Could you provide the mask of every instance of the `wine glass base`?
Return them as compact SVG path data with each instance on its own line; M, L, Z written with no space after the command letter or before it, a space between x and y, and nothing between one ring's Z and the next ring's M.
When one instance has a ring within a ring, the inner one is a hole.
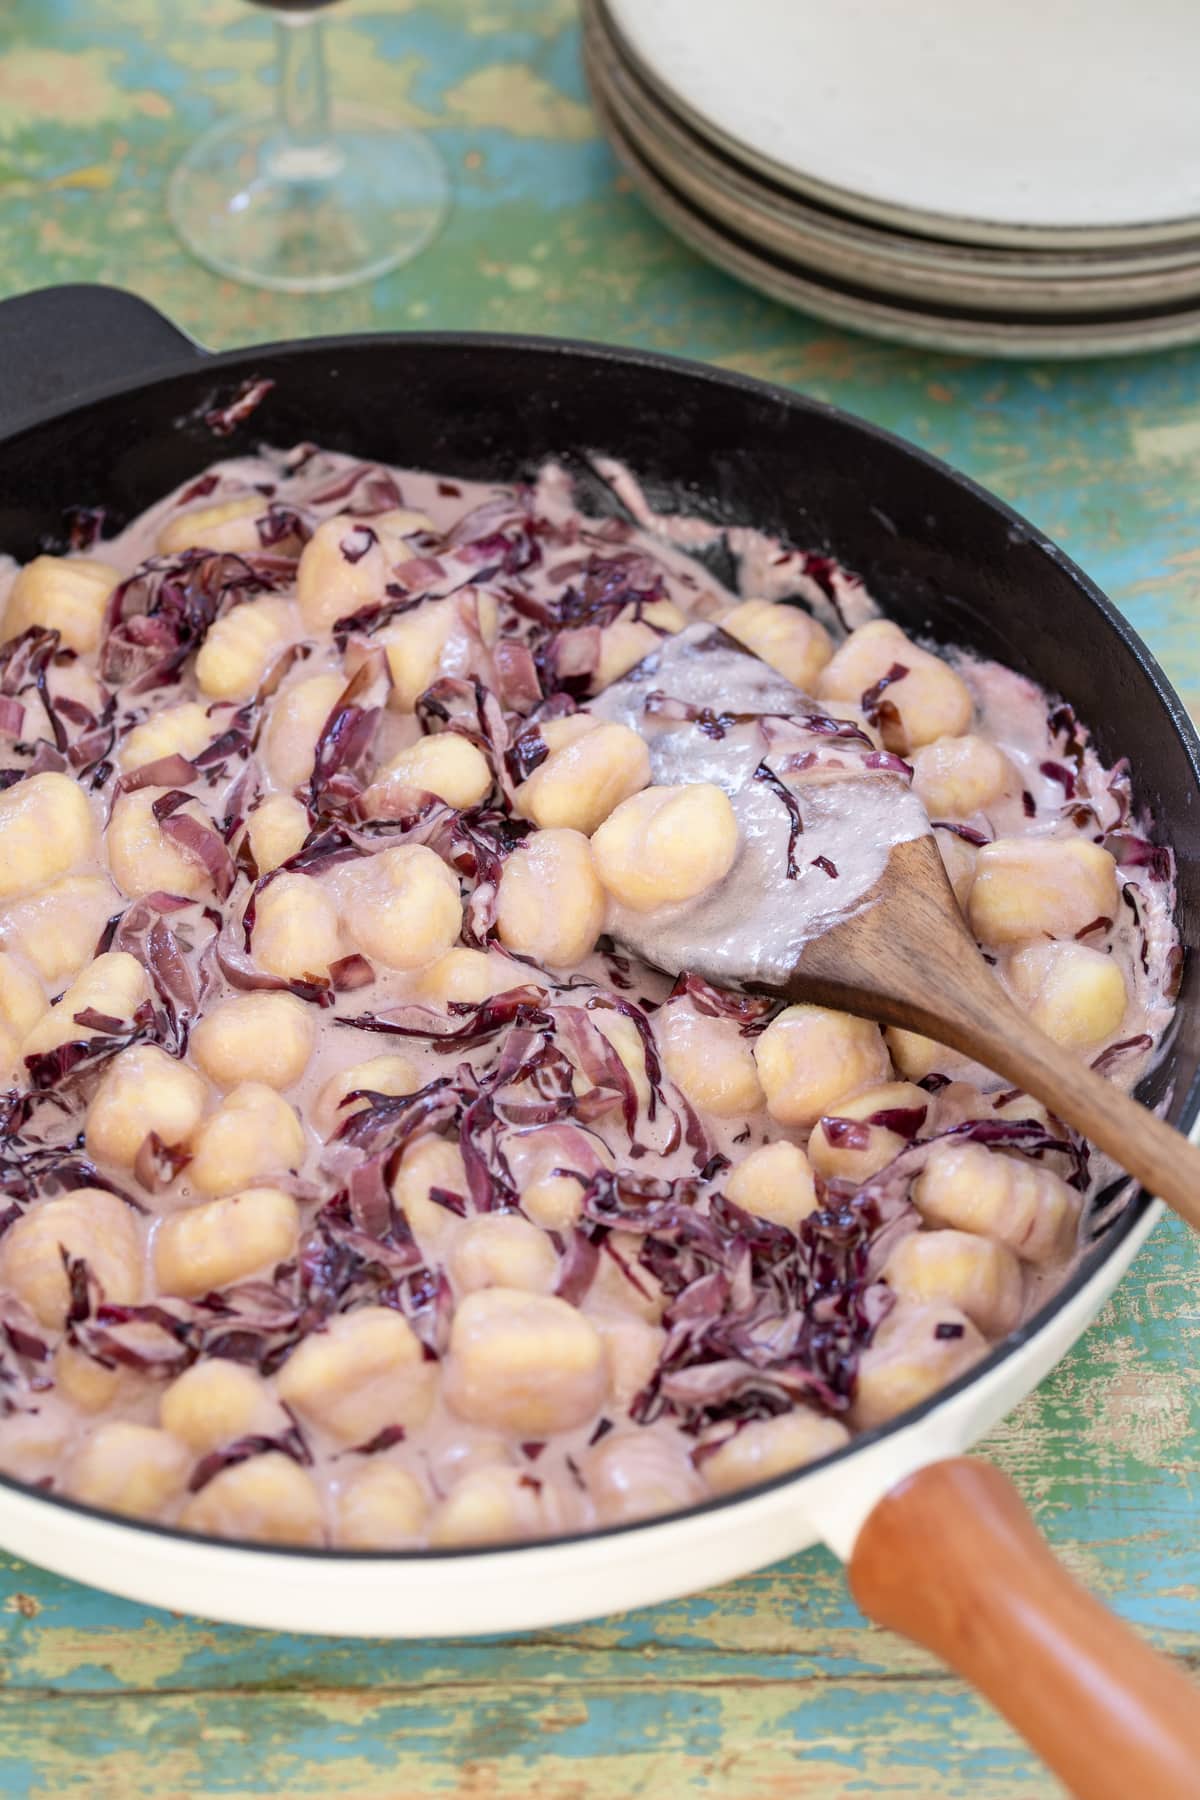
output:
M234 120L219 125L194 144L171 175L167 191L167 209L178 234L193 253L218 272L250 285L295 293L332 291L372 279L412 259L430 244L445 220L449 205L449 182L441 155L425 137L405 129L349 117L336 121L331 135L318 146L308 148L285 142L275 120Z

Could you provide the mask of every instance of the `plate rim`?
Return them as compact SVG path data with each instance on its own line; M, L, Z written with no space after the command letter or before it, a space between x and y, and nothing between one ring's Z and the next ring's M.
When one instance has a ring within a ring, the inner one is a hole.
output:
M885 297L861 300L806 275L798 275L749 247L743 248L676 196L633 152L615 120L604 119L602 103L597 104L609 141L646 206L670 233L719 270L779 303L839 328L945 355L1058 360L1079 360L1181 348L1200 341L1200 305L1184 313L1168 309L1141 318L1094 321L1073 328L1000 319L943 317L900 305Z
M588 79L644 160L668 185L717 224L748 240L751 231L737 232L738 213L753 221L755 245L770 254L807 265L812 256L825 256L837 266L831 272L849 282L861 281L904 300L940 299L970 307L995 296L1017 312L1103 312L1123 308L1123 302L1153 304L1147 294L1129 294L1130 285L1151 290L1164 304L1200 298L1200 241L1192 258L1167 270L1159 269L1034 276L973 265L968 251L956 250L961 266L917 262L860 246L861 240L821 220L789 222L783 211L788 199L771 208L771 190L756 191L753 179L738 168L729 170L730 187L723 188L715 173L695 173L713 167L706 145L691 143L680 135L689 129L663 111L661 133L642 110L633 85L636 78L620 64L602 36L585 25L584 58Z
M1200 213L1123 226L1035 225L974 219L970 216L905 206L902 202L888 202L820 179L774 159L707 118L640 55L611 11L610 0L589 0L604 18L608 31L645 84L654 90L699 136L719 146L728 158L756 170L781 186L811 198L833 210L887 226L899 227L915 235L959 243L1010 247L1077 248L1117 248L1139 244L1166 244L1200 234Z

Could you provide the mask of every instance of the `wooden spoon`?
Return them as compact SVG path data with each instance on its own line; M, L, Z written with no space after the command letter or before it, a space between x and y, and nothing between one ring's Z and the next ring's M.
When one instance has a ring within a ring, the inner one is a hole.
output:
M1122 1800L1140 1792L1162 1800L1195 1800L1200 1794L1200 1690L1111 1615L1056 1562L1007 1476L974 1458L954 1458L914 1470L875 1505L858 1534L848 1563L851 1591L867 1616L932 1650L991 1700L1081 1800ZM921 1032L975 1058L1037 1098L1107 1152L1195 1228L1200 1228L1200 1149L1035 1028L1010 1000L969 935L931 834L894 847L870 905L809 943L779 993L791 1001L813 1001Z
M929 834L894 846L883 876L859 911L807 943L787 979L760 990L794 1001L813 1002L921 1033L974 1058L1041 1102L1099 1147L1200 1231L1200 1151L1175 1129L1092 1070L1078 1055L1051 1042L1011 1001L971 938L953 894L934 838Z

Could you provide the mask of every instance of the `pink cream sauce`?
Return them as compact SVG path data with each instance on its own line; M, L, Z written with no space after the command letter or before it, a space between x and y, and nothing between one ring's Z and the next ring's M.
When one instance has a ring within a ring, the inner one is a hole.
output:
M505 699L494 635L481 625L480 595L497 602L501 643L553 646L542 673L586 668L600 628L590 622L545 625L589 558L636 557L629 585L657 589L695 622L677 639L662 635L653 660L598 698L593 710L647 730L655 781L714 779L734 796L747 864L699 902L632 920L613 907L609 929L667 968L697 967L732 988L738 976L770 976L805 937L860 904L894 843L929 826L902 773L860 768L872 739L846 746L805 793L805 858L827 851L839 876L808 870L802 884L780 879L787 852L787 818L768 787L749 778L761 757L813 748L830 763L829 737L814 737L801 721L813 705L773 671L727 643L704 659L713 624L742 597L799 598L837 637L878 612L858 580L823 560L824 584L805 572L809 558L743 527L724 534L741 567L740 594L726 591L693 556L722 534L701 521L653 516L626 470L598 465L638 526L582 518L562 470L547 468L534 490L511 490L392 470L404 507L427 514L434 525L392 575L398 590L450 595L425 604L456 609L439 672L475 676L502 695L509 742L519 734L531 697ZM591 1447L611 1430L638 1432L669 1471L676 1504L706 1493L697 1445L725 1437L736 1419L675 1407L643 1391L639 1400L613 1396L585 1423L535 1446L462 1422L439 1394L428 1420L378 1455L418 1476L434 1509L469 1468L500 1461L528 1473L528 1535L585 1527L599 1516L589 1479ZM310 1126L320 1088L341 1069L393 1051L416 1061L422 1084L466 1066L485 1082L506 1036L439 1055L435 1039L466 1016L424 1015L428 1038L384 1036L341 1024L361 1014L409 1019L421 977L375 967L373 981L320 1010L316 1049L303 1079L284 1095L306 1123L306 1160L279 1180L302 1201L302 1241L343 1181L356 1153L327 1146ZM69 1493L71 1460L104 1418L156 1423L167 1360L161 1333L135 1324L123 1336L146 1349L145 1367L128 1369L114 1403L99 1415L84 1414L55 1391L47 1359L4 1355L6 1415L0 1418L0 1470ZM564 1167L578 1167L581 1128L600 1158L640 1179L699 1182L689 1201L705 1216L721 1188L720 1165L780 1137L805 1142L766 1115L696 1121L665 1076L653 1116L641 1105L632 1144L618 1105L565 1125ZM1070 835L1080 828L1064 810L1064 786L1043 768L1069 760L1047 696L1018 674L960 653L949 657L977 702L976 732L998 743L1015 767L1035 810L1016 792L966 824L984 834ZM1115 1042L1147 1034L1157 1046L1169 1022L1173 884L1135 865L1119 870L1129 898L1104 945L1121 965L1131 998ZM495 991L530 986L539 1005L611 1010L613 999L643 1007L649 1022L672 989L670 977L602 947L573 970L543 973L489 942ZM640 1237L596 1229L594 1248L560 1235L560 1286L596 1321L658 1313L657 1282L639 1263ZM300 514L308 530L347 506L346 495L323 498L354 466L349 458L317 453L294 472L276 455L215 464L213 489L187 505L208 507L256 488ZM764 750L760 724L743 722L705 749L704 769L680 759L692 723L648 721L641 707L648 670L656 688L691 705L788 715ZM947 1089L931 1093L922 1137L988 1111L1002 1084L984 1070L946 1052ZM136 1222L147 1253L145 1299L194 1320L195 1306L155 1295L150 1252L159 1219L197 1203L185 1168L156 1192L139 1190L127 1170L101 1170L145 1207ZM1124 825L1121 793L1080 732L1072 768L1076 803L1094 807L1091 837ZM159 530L181 507L177 493L89 552L129 575L154 553ZM191 788L215 821L275 791L263 758L231 762L221 783ZM307 1422L302 1432L313 1478L328 1500L363 1459ZM327 636L285 671L274 701L317 673L350 670L356 635L345 658ZM118 727L197 694L190 661L179 683L144 695L117 694ZM532 518L544 522L537 563L496 573L505 545L481 552L476 545L499 532L515 545ZM421 734L415 715L385 709L369 757L376 767ZM464 1199L465 1219L449 1210L436 1244L419 1244L411 1259L436 1281L474 1206ZM210 931L200 901L168 916L170 927L200 955ZM0 942L16 949L38 907L36 897L16 904ZM57 1339L2 1296L4 1322L53 1348ZM409 1311L432 1355L445 1356L445 1319ZM50 690L92 698L77 662L54 670ZM766 917L746 916L744 896L764 886L788 898ZM24 741L51 734L37 697L27 692ZM1110 1073L1130 1087L1154 1052L1119 1057ZM39 1108L36 1132L57 1143L79 1128L79 1116L59 1126ZM203 1011L234 991L209 960ZM1030 1306L1065 1277L1066 1267L1026 1280ZM526 1125L501 1133L518 1182ZM111 781L91 801L102 827L113 804ZM250 884L241 874L224 911L240 915ZM336 895L353 863L317 871ZM568 1272L575 1258L596 1268L576 1294ZM274 575L286 597L293 570L277 561ZM214 734L238 709L214 706ZM585 677L571 683L578 705L589 705ZM157 1515L172 1521L187 1501L183 1494ZM1113 1174L1094 1159L1093 1191ZM131 904L113 888L112 915ZM777 1388L764 1413L787 1403ZM580 1071L576 1094L593 1085Z

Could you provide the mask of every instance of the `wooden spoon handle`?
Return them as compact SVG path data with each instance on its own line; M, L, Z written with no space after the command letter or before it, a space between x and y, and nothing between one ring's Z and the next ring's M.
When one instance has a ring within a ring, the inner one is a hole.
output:
M980 954L963 921L931 837L900 845L892 852L881 902L807 944L783 990L791 999L815 1001L925 1034L978 1060L1038 1100L1114 1158L1117 1163L1200 1231L1200 1149L1091 1069L1081 1055L1053 1043L1017 1008Z
M923 1468L889 1492L869 1516L857 1540L848 1571L854 1598L868 1616L932 1651L985 1694L1080 1800L1126 1800L1139 1795L1159 1800L1196 1800L1200 1793L1200 1690L1096 1601L1056 1561L1006 1476L978 1458L958 1458Z

